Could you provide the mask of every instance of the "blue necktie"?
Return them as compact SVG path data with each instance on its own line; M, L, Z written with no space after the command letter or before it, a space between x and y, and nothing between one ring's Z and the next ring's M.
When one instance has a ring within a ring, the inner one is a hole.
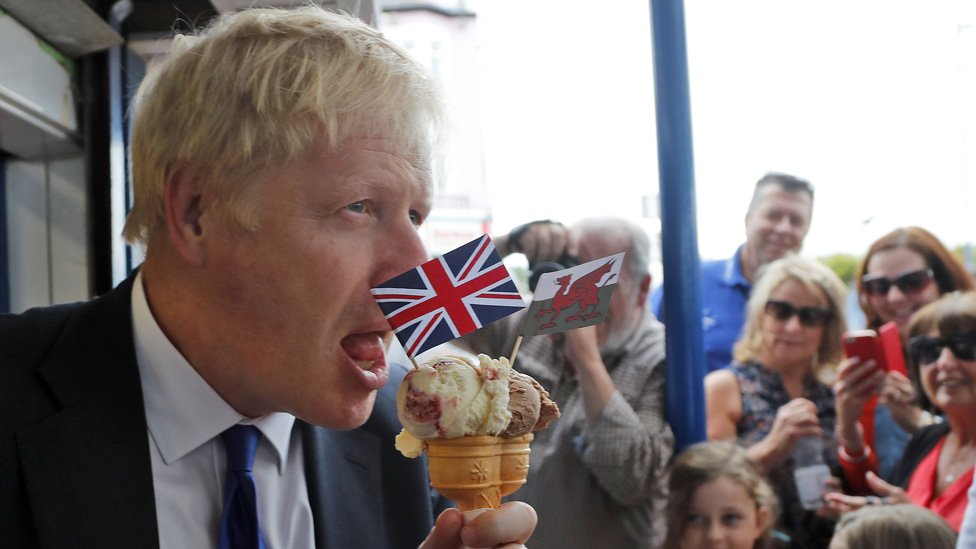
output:
M224 493L223 511L220 526L219 549L265 549L258 522L256 488L252 472L253 463L261 432L256 427L245 425L235 425L221 434L226 449L227 465Z

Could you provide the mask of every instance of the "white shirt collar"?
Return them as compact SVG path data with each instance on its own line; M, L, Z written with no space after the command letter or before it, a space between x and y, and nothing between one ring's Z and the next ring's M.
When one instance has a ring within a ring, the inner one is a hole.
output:
M246 418L227 404L184 358L162 331L152 314L146 299L141 271L133 283L132 300L133 332L149 431L167 465L180 459L233 425L239 423L251 424L257 427L272 445L278 457L279 474L283 474L288 455L291 433L296 418L291 414L280 412L257 418Z

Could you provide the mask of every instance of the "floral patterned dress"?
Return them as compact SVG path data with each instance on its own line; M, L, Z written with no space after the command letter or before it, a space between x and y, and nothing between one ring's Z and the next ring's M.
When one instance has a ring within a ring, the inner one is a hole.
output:
M737 425L737 438L740 445L750 447L765 438L771 431L778 409L792 399L778 373L755 362L742 363L734 362L728 367L737 378L742 400L742 415ZM793 457L787 457L769 472L768 479L779 498L780 516L776 529L791 537L791 547L826 547L833 532L833 522L816 517L814 512L805 510L800 504L793 477ZM811 401L817 408L821 428L824 434L824 459L835 475L839 476L840 469L833 435L836 422L836 414L833 390L811 374L804 381L803 397Z

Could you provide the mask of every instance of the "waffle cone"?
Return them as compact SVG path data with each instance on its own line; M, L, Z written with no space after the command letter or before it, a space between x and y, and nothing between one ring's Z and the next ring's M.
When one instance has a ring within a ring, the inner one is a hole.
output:
M535 438L530 433L513 439L504 439L494 436L472 436L449 439L431 439L426 441L431 486L448 498L456 502L459 510L464 511L481 508L496 508L500 506L502 497L515 492L525 483L529 465L530 442Z
M503 497L515 492L525 483L529 467L530 444L534 437L531 432L522 436L501 440L501 483L500 490Z
M464 511L481 508L496 508L500 506L501 492L500 464L501 460L501 439L494 436L470 436L451 439L432 439L426 441L431 486L448 498L455 501L459 510Z

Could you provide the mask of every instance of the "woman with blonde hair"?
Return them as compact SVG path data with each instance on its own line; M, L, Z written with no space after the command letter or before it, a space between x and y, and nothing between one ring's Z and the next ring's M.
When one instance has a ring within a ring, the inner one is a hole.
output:
M747 305L744 330L734 349L735 361L727 368L713 372L705 378L708 438L714 440L734 439L747 448L747 453L774 486L783 508L777 527L791 537L795 547L825 546L832 534L833 521L801 506L794 481L792 452L798 441L806 437L816 437L823 443L822 457L832 471L839 470L833 438L835 419L834 398L831 386L834 365L842 358L841 335L846 328L843 311L846 290L840 279L823 264L793 254L766 265L753 290Z

